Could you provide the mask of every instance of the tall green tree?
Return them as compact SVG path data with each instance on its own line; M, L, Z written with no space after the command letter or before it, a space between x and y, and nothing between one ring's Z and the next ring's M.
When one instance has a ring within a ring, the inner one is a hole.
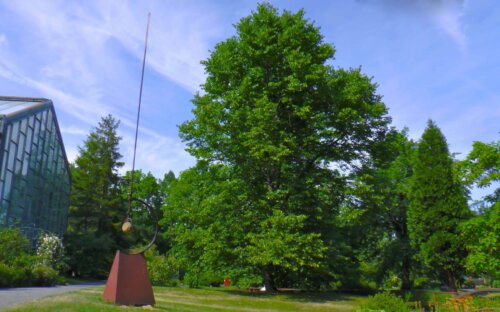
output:
M489 278L491 284L500 280L500 249L498 248L500 241L500 189L499 185L500 179L500 141L490 143L474 142L472 150L465 159L458 164L461 173L467 186L471 188L475 186L482 188L492 188L492 193L485 196L484 200L480 202L481 208L476 211L476 215L470 220L464 223L461 228L468 252L466 263L467 270L472 273L481 275Z
M79 149L79 154L71 168L72 176L72 187L68 220L68 253L71 258L72 269L78 273L85 275L106 275L112 257L119 226L125 215L125 207L121 198L119 168L123 166L119 149L120 138L116 132L120 122L109 115L102 118L97 127L91 131L84 143Z
M416 152L416 144L407 138L406 130L401 133L394 132L388 142L386 159L366 169L358 175L353 186L353 193L362 211L354 228L358 233L358 238L362 240L358 247L361 259L375 269L374 279L380 284L396 275L401 281L401 289L406 291L412 288L411 276L413 264L412 258L415 252L410 245L410 241L407 223L407 216L411 192L410 183L413 173L413 165Z
M467 202L467 195L465 187L460 183L456 173L453 169L453 160L450 155L445 137L433 121L429 121L427 126L418 145L416 161L415 160L410 208L408 212L408 225L412 242L419 250L419 255L421 259L431 272L450 288L455 289L459 286L459 281L465 270L464 263L466 252L464 242L460 236L459 227L460 223L468 219L471 215Z
M327 261L334 252L338 241L335 235L335 220L342 197L345 180L341 171L355 170L357 166L378 151L385 136L390 118L386 116L387 110L376 90L376 85L358 69L335 69L327 63L333 59L334 47L324 42L318 27L306 20L303 11L295 13L285 11L281 14L269 4L261 4L251 15L242 19L236 25L236 35L218 44L207 60L203 61L207 75L202 94L197 94L194 99L194 118L180 125L181 138L189 145L188 151L200 160L228 166L233 172L231 177L244 181L237 193L246 195L245 209L250 212L241 217L248 238L246 247L262 255L259 259L251 257L254 268L260 272L267 289L275 289L276 281L314 281L317 285L320 278L332 279L329 275L336 265ZM306 239L313 239L313 245L318 246L315 255L297 263L286 259L292 253L304 253L299 247ZM290 228L289 253L271 250L282 228ZM264 237L270 244L263 245Z

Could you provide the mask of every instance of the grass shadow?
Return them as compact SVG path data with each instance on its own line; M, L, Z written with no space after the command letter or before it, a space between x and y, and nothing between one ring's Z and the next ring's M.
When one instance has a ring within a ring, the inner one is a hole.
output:
M283 298L288 301L297 302L304 302L319 303L332 302L349 301L353 300L353 297L363 297L363 295L357 294L350 294L342 292L336 291L279 291L275 293L259 292L251 292L247 290L241 289L221 289L220 291L233 296L237 296L259 298Z

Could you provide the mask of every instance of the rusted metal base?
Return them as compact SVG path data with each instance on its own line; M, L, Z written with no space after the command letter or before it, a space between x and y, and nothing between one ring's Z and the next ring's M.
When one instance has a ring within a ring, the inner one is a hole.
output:
M133 305L137 306L148 305L154 306L155 302L152 286L149 278L145 259L143 254L134 254L132 255L117 251L112 266L104 291L102 297L110 302L122 305Z

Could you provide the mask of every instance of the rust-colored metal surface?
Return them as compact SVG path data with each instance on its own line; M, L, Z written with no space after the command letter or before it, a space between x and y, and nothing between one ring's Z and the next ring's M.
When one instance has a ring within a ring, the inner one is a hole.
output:
M104 299L117 304L124 305L154 305L155 301L151 283L148 276L146 262L143 254L134 254L132 255L117 251L112 266L103 294Z

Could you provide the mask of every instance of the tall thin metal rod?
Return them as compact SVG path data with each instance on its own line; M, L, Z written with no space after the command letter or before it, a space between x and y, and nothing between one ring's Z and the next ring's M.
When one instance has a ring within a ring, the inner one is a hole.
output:
M135 138L134 145L133 159L132 168L132 172L130 189L129 198L129 205L128 209L127 218L130 218L132 197L133 192L134 180L135 166L136 154L138 134L140 114L141 106L144 75L146 58L148 38L150 19L151 14L149 11L148 17L146 33L145 38L145 44L143 57L142 68L140 88L136 124Z

